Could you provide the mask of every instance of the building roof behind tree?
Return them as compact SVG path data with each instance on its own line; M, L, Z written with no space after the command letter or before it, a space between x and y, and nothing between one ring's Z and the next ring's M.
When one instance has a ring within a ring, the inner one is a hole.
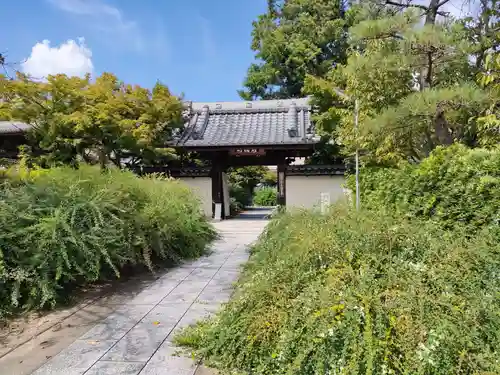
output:
M14 121L0 121L0 134L20 134L24 133L30 129L31 125L22 122Z
M186 103L186 122L184 131L177 142L177 146L188 147L253 146L290 145L317 143L317 139L313 137L314 130L311 121L311 108L307 98L299 99L250 101L246 102L216 102L210 103L190 102Z

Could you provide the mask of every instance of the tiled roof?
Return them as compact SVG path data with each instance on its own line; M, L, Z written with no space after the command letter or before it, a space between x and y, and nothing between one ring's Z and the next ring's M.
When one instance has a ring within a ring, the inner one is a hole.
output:
M31 125L25 123L14 121L0 121L0 134L14 134L23 133L30 129Z
M307 98L301 99L275 100L244 102L191 103L189 107L189 115L185 130L178 143L179 146L195 147L228 146L247 146L315 143L310 134L312 130L310 108Z

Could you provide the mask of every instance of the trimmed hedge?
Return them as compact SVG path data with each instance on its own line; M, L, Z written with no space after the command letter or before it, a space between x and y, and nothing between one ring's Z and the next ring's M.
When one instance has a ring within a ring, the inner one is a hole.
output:
M492 234L485 230L476 240L468 240L457 232L445 231L430 222L410 221L375 212L354 212L335 206L328 216L306 212L283 215L272 221L256 246L239 282L234 297L218 316L188 329L177 337L177 344L191 346L197 355L221 369L238 370L237 374L279 374L300 375L333 374L486 374L500 373L500 245Z
M64 298L77 285L119 277L124 267L146 267L152 270L156 265L176 263L182 259L197 257L203 253L207 245L215 236L214 230L200 212L199 203L187 187L176 181L157 178L139 178L128 172L113 170L103 173L97 167L83 166L79 169L61 168L3 175L0 188L0 317L19 310L53 307Z
M361 170L360 186L361 190L361 203L363 207L377 210L382 207L405 216L432 220L447 228L454 228L457 224L472 234L484 227L491 225L498 228L500 223L500 149L470 149L458 144L445 148L441 147L433 151L430 156L417 165L406 164L399 168L365 168ZM351 175L348 181L350 189L354 189L354 179Z

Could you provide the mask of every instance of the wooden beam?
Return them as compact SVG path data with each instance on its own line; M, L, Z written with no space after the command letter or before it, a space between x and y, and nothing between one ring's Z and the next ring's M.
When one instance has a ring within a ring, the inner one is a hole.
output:
M214 152L227 151L237 149L262 149L268 152L273 150L286 151L292 153L295 151L309 150L313 150L318 143L311 142L309 143L287 144L280 144L264 145L260 144L250 145L231 145L209 146L174 146L174 148L188 152Z
M225 207L223 191L223 179L222 175L223 171L225 171L227 163L226 161L227 157L226 153L217 153L213 155L211 172L212 186L212 190L213 212L214 218L216 212L215 208L217 204L221 204L221 217L216 219L224 218Z

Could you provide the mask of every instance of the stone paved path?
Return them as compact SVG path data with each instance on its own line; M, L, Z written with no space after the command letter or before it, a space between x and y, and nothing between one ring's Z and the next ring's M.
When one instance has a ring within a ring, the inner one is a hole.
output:
M167 273L145 289L124 305L34 372L33 375L51 375L56 374L73 375L191 375L205 373L206 369L198 368L192 359L178 355L179 349L172 344L172 338L176 331L201 319L217 311L222 303L229 299L232 291L232 283L237 280L241 267L248 259L247 246L256 240L268 222L264 220L254 220L237 219L219 222L214 224L221 234L222 238L214 243L212 254L181 266Z

